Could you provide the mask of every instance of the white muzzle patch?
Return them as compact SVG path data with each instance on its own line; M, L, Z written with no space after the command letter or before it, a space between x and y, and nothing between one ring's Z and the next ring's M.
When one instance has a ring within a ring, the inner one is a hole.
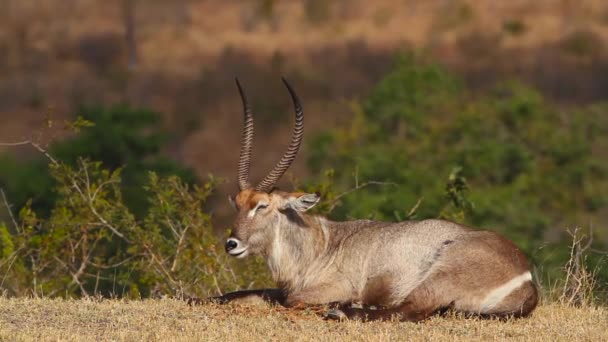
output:
M226 251L228 254L237 258L242 258L248 255L248 250L247 252L248 247L244 245L241 241L235 238L229 238L226 242Z

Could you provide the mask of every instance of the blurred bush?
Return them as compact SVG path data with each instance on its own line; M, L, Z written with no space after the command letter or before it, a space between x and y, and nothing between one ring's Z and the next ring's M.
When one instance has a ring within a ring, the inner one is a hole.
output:
M97 33L83 36L78 42L74 52L66 51L60 51L68 57L79 58L82 62L94 71L101 74L119 66L125 59L124 37L122 35L113 33ZM70 56L71 53L75 56Z
M69 165L75 166L78 159L82 157L101 162L111 170L122 168L122 177L123 181L121 191L127 206L138 218L144 214L148 205L147 199L141 196L141 190L147 179L147 171L153 171L161 175L178 175L188 183L193 183L195 179L194 173L160 154L170 138L161 129L160 114L149 110L132 108L124 105L110 107L84 107L78 110L79 119L70 127L78 132L65 140L53 142L47 150L54 158ZM57 194L51 190L56 183L49 173L47 167L48 160L38 159L22 161L8 155L2 155L0 159L0 185L17 209L21 207L30 199L33 209L37 212L47 215L54 206Z
M217 182L213 177L200 186L190 186L175 176L161 177L151 171L147 176L146 186L140 190L140 198L149 200L149 208L143 220L137 220L124 203L121 188L121 168L110 171L102 167L102 163L79 159L74 166L51 161L50 170L56 185L56 198L48 218L39 217L28 202L20 211L19 216L9 229L6 224L0 225L0 272L3 276L2 289L8 295L76 296L91 295L141 297L164 295L181 296L208 296L222 291L256 285L265 281L261 266L255 259L239 266L242 270L232 265L212 229L209 216L202 208Z
M514 36L518 36L523 34L526 32L527 28L524 22L520 20L514 19L508 19L503 22L503 30L508 33Z
M0 228L0 273L3 279L0 288L9 295L35 295L76 297L86 295L141 297L160 295L205 297L269 282L265 269L257 258L234 266L223 251L223 244L219 243L204 205L219 180L212 178L197 186L192 172L160 154L169 139L161 130L159 113L120 105L108 108L96 107L81 108L77 119L67 125L75 132L70 138L52 143L43 159L21 161L5 155L0 160L0 181L5 201L10 200L19 210L6 216Z
M305 14L310 23L315 24L321 24L327 22L330 17L331 8L330 10L331 3L326 1L318 0L307 0L304 4Z
M600 35L592 31L584 30L579 30L571 33L564 37L560 43L560 46L562 50L571 55L576 57L583 58L593 57L602 54L604 45Z

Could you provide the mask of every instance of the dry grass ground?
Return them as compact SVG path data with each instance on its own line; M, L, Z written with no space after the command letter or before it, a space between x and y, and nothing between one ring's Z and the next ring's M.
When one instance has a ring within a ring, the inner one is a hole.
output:
M155 300L133 301L105 300L13 299L0 298L0 340L21 341L59 340L170 341L174 340L213 341L218 340L223 341L360 340L369 341L407 340L452 341L456 340L479 341L497 340L588 341L608 341L608 310L604 307L592 307L576 308L555 304L541 305L531 318L505 321L469 319L453 316L435 317L420 324L392 322L369 323L351 322L338 323L324 320L312 312L297 312L268 307L203 305L192 307L183 302L174 300Z

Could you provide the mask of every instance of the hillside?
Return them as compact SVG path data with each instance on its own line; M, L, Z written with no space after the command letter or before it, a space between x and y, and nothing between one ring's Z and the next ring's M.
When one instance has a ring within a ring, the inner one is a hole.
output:
M187 0L134 2L135 57L131 56L125 40L124 1L64 0L3 1L0 10L0 115L2 122L0 133L4 140L16 141L36 135L42 142L58 138L64 134L55 126L38 137L37 133L49 117L59 122L73 115L81 103L112 103L126 101L165 113L165 126L176 136L166 153L193 167L202 178L209 172L225 177L233 177L239 133L234 124L240 117L238 100L232 77L241 77L251 95L264 133L257 136L259 146L256 173L260 174L273 164L283 147L289 121L289 100L280 83L279 76L285 74L292 80L304 100L309 131L348 120L352 114L346 101L361 98L387 72L397 51L412 48L420 50L461 74L472 86L482 88L504 78L523 78L562 103L597 101L606 98L606 77L597 77L607 70L608 6L604 1L512 1L500 4L489 1L344 1L254 1L248 2ZM299 163L298 173L305 171Z

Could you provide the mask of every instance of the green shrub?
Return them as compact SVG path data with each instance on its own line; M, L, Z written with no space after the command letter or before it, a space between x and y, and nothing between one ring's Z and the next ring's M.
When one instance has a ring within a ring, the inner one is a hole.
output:
M175 296L207 296L238 288L267 283L266 275L256 260L238 266L250 270L246 273L231 264L214 234L209 215L202 208L218 181L212 178L201 186L190 186L177 176L161 177L151 172L141 197L149 199L149 209L143 220L138 220L125 204L121 190L121 168L110 171L103 168L101 163L79 159L74 167L64 163L50 163L51 175L57 185L55 189L57 196L48 218L39 217L29 204L21 209L15 232L9 232L5 225L0 226L0 251L2 255L0 271L4 279L1 288L10 295L79 296L91 295L141 297L164 294Z
M525 23L520 20L514 19L509 19L503 22L503 30L514 36L518 36L521 35L526 32L527 28L525 24Z
M139 219L145 215L148 203L141 195L141 190L147 179L147 171L154 171L161 175L178 175L191 185L195 180L194 173L160 154L168 141L168 136L161 131L160 113L142 109L137 109L122 105L107 107L84 107L78 110L78 119L68 125L77 133L64 140L53 142L48 148L48 152L57 160L75 166L78 159L83 158L102 162L104 166L112 170L122 168L122 192L126 204ZM0 184L17 209L31 199L34 210L44 216L48 216L57 196L52 190L56 184L49 173L46 160L39 159L20 161L8 156L0 156Z

